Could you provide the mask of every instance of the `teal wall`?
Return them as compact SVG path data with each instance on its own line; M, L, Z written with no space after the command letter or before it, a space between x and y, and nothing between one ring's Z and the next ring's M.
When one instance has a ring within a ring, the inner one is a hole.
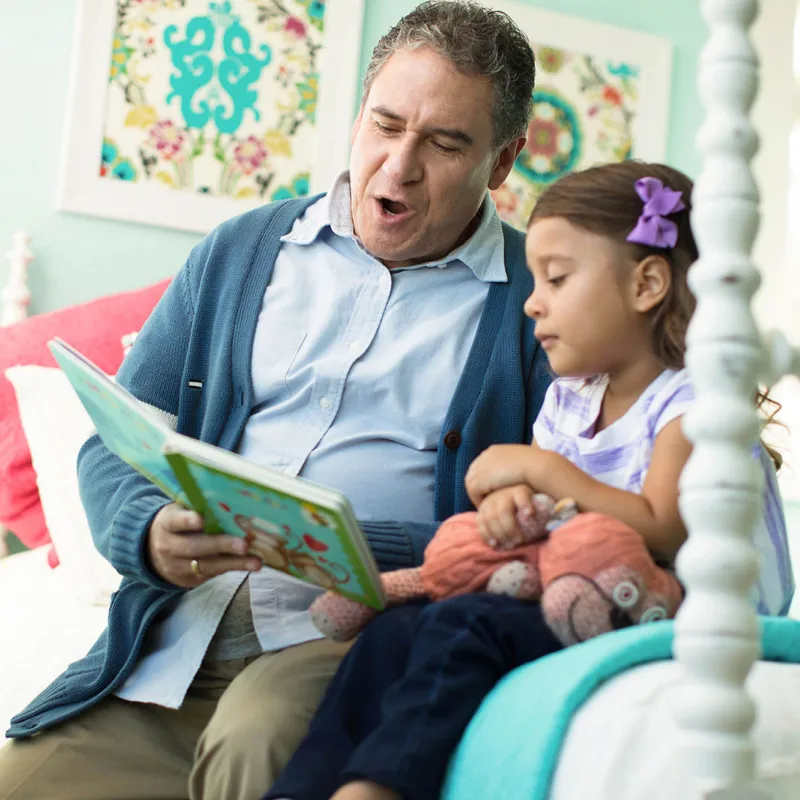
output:
M32 236L36 261L31 265L32 312L40 312L121 290L143 286L175 272L198 237L187 233L59 212L54 207L69 75L71 40L76 0L26 0L0 3L0 73L3 91L0 131L0 255L7 251L12 232L25 227ZM696 0L672 0L668 4L650 0L516 0L521 3L665 36L676 44L668 160L692 174L698 165L692 141L701 115L695 84L696 60L704 35ZM367 0L361 58L362 72L377 38L416 4L414 0ZM0 258L0 286L5 284L8 264Z

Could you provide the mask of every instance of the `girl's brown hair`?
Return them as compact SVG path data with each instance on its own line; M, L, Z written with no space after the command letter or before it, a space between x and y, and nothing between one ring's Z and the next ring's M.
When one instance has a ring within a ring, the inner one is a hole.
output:
M623 250L623 254L636 263L653 254L663 258L670 264L672 280L667 296L650 314L652 348L655 355L666 369L680 369L685 366L686 334L696 303L688 285L688 269L698 259L698 250L690 224L691 201L693 182L681 172L666 165L629 160L593 167L566 175L549 186L539 198L529 220L528 226L541 219L556 217L562 218L574 225L617 242ZM657 248L628 242L626 238L634 228L643 210L643 202L635 190L636 181L645 177L656 177L667 188L681 192L685 209L667 216L677 225L678 235L674 248ZM772 421L781 406L764 392L758 391L756 404L766 418L766 424ZM778 470L782 462L781 455L765 445Z
M529 226L539 219L557 217L565 219L574 225L617 242L632 262L638 262L651 255L661 256L670 264L672 278L671 285L665 300L651 312L651 343L656 356L666 369L681 369L684 365L686 331L696 303L687 283L688 269L699 256L690 224L692 181L681 172L665 165L635 161L626 161L598 166L566 175L548 187L541 195L529 220ZM643 202L635 190L635 181L645 177L657 177L667 188L680 191L686 208L667 217L678 227L678 239L675 248L658 248L626 242L626 237L634 228L643 209Z

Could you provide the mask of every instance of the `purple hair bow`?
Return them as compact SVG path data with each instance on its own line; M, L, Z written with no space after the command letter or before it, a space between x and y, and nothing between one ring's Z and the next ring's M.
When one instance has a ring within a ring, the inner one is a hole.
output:
M644 207L635 227L626 238L628 242L659 248L675 248L678 238L678 229L675 222L666 218L670 214L680 211L686 207L682 199L682 193L664 186L658 178L646 177L636 181L634 185L637 193L644 203Z

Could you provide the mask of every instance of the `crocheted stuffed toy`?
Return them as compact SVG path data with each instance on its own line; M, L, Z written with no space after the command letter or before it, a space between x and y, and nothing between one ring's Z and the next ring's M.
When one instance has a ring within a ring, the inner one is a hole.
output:
M536 495L531 508L517 516L527 543L512 549L497 549L486 544L478 532L475 511L452 516L442 524L427 547L422 567L387 572L381 575L388 608L421 596L436 601L466 593L485 591L540 602L546 623L565 646L629 625L673 617L684 595L673 573L656 565L639 533L614 518L595 513L579 513L570 499L556 504L548 496ZM333 592L324 593L311 606L311 618L321 633L339 642L354 638L377 612Z

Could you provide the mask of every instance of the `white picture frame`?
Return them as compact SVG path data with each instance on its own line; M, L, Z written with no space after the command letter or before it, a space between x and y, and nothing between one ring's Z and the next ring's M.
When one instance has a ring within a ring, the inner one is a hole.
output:
M102 179L98 172L104 132L110 60L117 17L117 0L78 0L74 33L71 75L56 204L59 210L206 234L225 220L263 204L265 199L237 200L226 197L211 197L189 192L180 193L154 184L140 185ZM310 174L310 194L326 190L340 171L348 167L351 128L356 111L364 0L327 0L325 15L325 36L320 58L319 100L316 115L316 126L325 134L318 137L316 163Z

